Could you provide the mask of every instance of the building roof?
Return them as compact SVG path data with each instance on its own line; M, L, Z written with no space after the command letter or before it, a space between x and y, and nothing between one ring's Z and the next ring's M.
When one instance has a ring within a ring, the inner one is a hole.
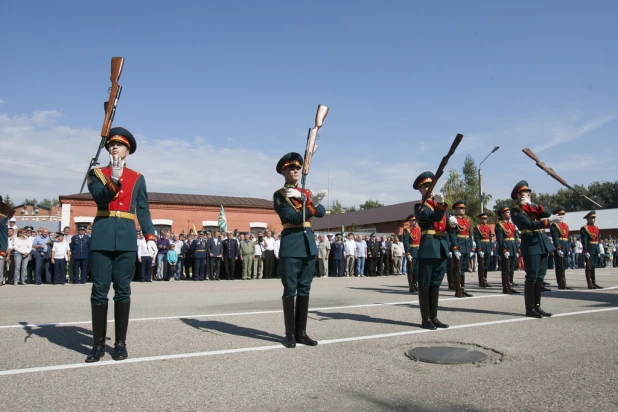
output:
M257 198L217 196L185 194L148 192L148 197L149 203L154 204L186 205L201 206L211 206L236 207L273 209L273 204L272 200L261 199ZM81 194L66 195L58 197L61 203L72 200L93 200L91 193L83 193Z
M408 216L414 212L414 205L419 201L408 202L351 212L339 214L330 214L320 219L312 219L311 224L313 230L337 229L343 226L349 227L353 224L361 226L386 222L398 221L403 222Z
M596 226L601 230L618 229L618 207L613 209L596 209ZM590 212L588 211L580 211L576 212L567 212L565 215L565 221L569 226L569 231L578 231L582 226L586 225L586 221L583 217Z

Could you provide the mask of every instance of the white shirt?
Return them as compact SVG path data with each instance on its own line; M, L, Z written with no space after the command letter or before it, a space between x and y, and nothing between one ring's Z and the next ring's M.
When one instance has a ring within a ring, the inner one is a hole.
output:
M391 250L394 257L402 257L403 255L403 245L400 243L393 243L391 246Z
M54 259L66 259L69 250L69 245L67 244L63 241L64 242L54 242L52 249L52 254L53 252Z
M184 242L179 240L171 243L174 244L174 248L175 252L179 255L182 253L182 249Z
M274 245L274 253L276 258L280 257L279 256L280 246L280 239L276 239Z
M138 250L137 252L139 257L147 257L152 255L148 252L147 242L144 237L144 239L137 239L137 244Z
M580 253L580 255L583 251L583 247L582 243L578 240L577 239L576 246L576 253Z
M356 244L355 240L351 240L347 239L346 240L344 244L344 252L346 256L355 256L356 252Z
M604 253L605 255L604 246L603 244L599 242L599 254L603 255Z
M266 247L266 250L273 251L274 251L274 245L275 241L274 237L264 237L264 243Z
M30 252L32 248L32 240L31 240L27 237L24 239L16 238L13 247L16 252L16 253L20 253L22 254L27 253L31 253Z
M264 242L261 242L255 241L255 249L254 256L262 256L263 252L264 248L265 250Z

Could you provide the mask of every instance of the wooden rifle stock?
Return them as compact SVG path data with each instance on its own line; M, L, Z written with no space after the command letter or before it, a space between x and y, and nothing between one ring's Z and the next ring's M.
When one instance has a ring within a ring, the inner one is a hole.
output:
M521 151L537 163L536 165L557 181L567 188L573 191L577 194L583 197L591 202L600 208L604 207L598 203L590 198L569 185L566 181L557 174L553 169L549 167L536 156L529 148L526 148Z
M422 200L423 205L431 196L433 191L447 164L449 159L455 152L458 146L462 140L464 136L461 134L457 134L447 154L443 158L437 170L426 194Z
M101 132L101 139L95 156L91 160L87 170L80 191L82 193L87 181L89 171L94 167L98 165L98 159L100 152L105 146L114 118L117 104L123 87L118 84L123 69L124 61L124 57L112 57L111 62L111 72L110 79L112 84L108 101L104 103L104 107L105 115Z

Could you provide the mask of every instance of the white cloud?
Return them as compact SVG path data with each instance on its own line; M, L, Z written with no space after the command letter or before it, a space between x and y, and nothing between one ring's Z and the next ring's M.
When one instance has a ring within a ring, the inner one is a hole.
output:
M241 138L234 148L218 146L210 142L208 137L198 136L191 139L160 140L138 135L138 151L128 159L128 166L145 174L148 190L159 192L205 194L228 196L244 196L271 199L273 192L282 186L282 177L275 172L275 165L279 158L268 146L261 151L242 148ZM49 198L78 193L90 160L95 153L100 138L97 130L73 128L62 123L64 116L56 111L41 111L27 115L13 116L0 113L0 139L3 149L0 155L0 173L3 177L2 195L9 193L18 203L27 197ZM307 181L307 187L316 191L330 187L330 202L338 199L346 206L359 204L370 198L377 199L386 204L397 203L417 199L417 194L411 187L413 179L427 167L423 164L410 162L394 164L385 159L383 161L343 158L335 164L323 166L315 162ZM108 164L107 150L103 149L99 158L101 164Z
M0 105L4 104L6 102L2 99L0 99Z

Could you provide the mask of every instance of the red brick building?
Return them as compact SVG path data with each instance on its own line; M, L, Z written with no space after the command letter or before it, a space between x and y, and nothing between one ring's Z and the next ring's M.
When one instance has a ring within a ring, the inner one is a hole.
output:
M274 211L272 201L264 199L233 197L181 194L148 192L149 203L152 220L156 230L166 229L178 234L182 232L188 233L194 227L198 230L204 228L210 230L218 230L217 222L219 217L220 207L223 206L227 221L228 230L237 229L241 232L257 231L269 229L279 232L283 229L278 216ZM75 234L78 224L91 224L96 214L96 205L90 193L60 196L62 227L69 226Z

